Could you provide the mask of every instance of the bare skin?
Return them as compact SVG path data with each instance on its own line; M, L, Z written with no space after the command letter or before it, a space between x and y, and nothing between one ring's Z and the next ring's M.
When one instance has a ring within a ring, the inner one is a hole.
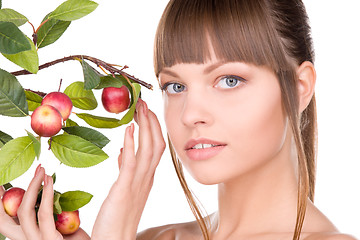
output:
M218 184L218 211L211 215L210 240L264 240L285 240L292 239L296 219L297 201L297 179L296 154L291 130L288 125L287 117L282 107L279 85L275 76L269 69L239 62L224 63L213 57L209 62L202 64L177 64L160 72L160 81L165 90L165 120L168 132L176 152L183 164L196 180L203 184ZM151 189L155 171L165 147L159 123L156 117L147 107L145 103L140 101L135 119L139 125L139 149L135 152L134 146L134 125L129 126L125 133L124 148L119 157L119 176L101 208L93 230L91 239L153 240L201 240L202 235L196 222L175 224L149 229L136 235L136 231L149 193ZM28 194L20 212L20 225L10 224L0 210L0 218L6 220L6 224L0 225L0 232L14 234L14 240L37 239L64 239L55 229L52 217L52 182L41 167L29 187ZM350 236L340 234L330 221L308 200L307 211L302 233L301 240L355 240ZM298 69L299 111L305 109L313 94L315 81L315 73L312 63L304 62ZM33 197L43 180L45 180L45 194L39 214L39 226L34 222ZM90 239L86 234L76 239ZM15 228L22 230L17 232Z
M47 239L58 240L84 240L89 238L85 231L80 229L75 233L71 235L63 236L56 230L53 215L53 186L52 177L45 174L45 170L39 165L36 170L34 178L31 181L18 210L18 219L13 219L5 213L1 200L0 203L0 232L12 240L21 240L36 239L43 240ZM42 196L42 203L39 209L38 215L39 225L36 221L35 204L40 186L44 181L44 188ZM0 185L0 197L5 193L4 188Z
M177 154L186 168L196 180L204 184L218 184L219 211L210 216L212 224L211 233L211 240L231 239L245 239L249 240L264 239L292 239L296 219L297 199L297 183L296 154L291 131L287 123L286 115L282 109L280 90L276 77L269 69L241 63L222 63L214 57L206 64L177 64L160 72L160 83L165 89L165 120L169 134ZM355 239L351 237L340 234L333 224L309 201L301 239ZM138 234L138 239L202 239L202 235L196 222L169 225L151 229ZM299 111L304 110L309 102L313 93L316 76L312 63L304 62L298 69ZM210 139L222 145L222 149L208 159L205 151L195 156L190 154L184 144L191 139ZM238 76L247 80L227 87L224 82L228 76Z

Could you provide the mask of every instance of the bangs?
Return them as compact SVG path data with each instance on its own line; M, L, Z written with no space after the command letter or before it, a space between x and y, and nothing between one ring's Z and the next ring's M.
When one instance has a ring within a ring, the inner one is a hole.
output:
M257 0L248 1L240 0L184 0L180 1L170 1L164 12L157 31L155 41L154 64L156 76L158 76L160 71L166 67L170 67L178 63L204 63L210 60L211 56L211 50L213 50L216 58L222 61L237 61L260 65L268 66L276 72L280 69L287 68L286 56L281 44L281 40L273 26L272 18L267 10L268 6L265 1Z

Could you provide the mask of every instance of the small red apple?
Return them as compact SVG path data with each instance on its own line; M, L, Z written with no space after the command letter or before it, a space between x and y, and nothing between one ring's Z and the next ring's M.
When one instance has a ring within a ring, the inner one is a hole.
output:
M108 87L103 89L102 96L102 103L105 109L106 110L111 113L119 113L124 111L129 108L130 100L129 91L127 87L125 86L121 86L120 88L112 87Z
M23 197L25 193L25 190L21 188L16 187L12 187L14 188L11 188L5 192L2 198L3 205L6 213L12 217L16 217L17 215L17 211L22 201Z
M41 136L46 137L50 137L56 134L61 130L62 126L62 118L60 113L55 107L48 105L42 105L35 109L31 116L31 126L35 133L36 133Z
M75 211L68 212L64 211L61 214L57 214L57 220L55 223L56 228L60 233L65 235L74 233L75 232L79 229L80 224L79 211L77 210Z
M50 105L56 108L60 112L62 117L64 121L67 120L71 112L73 105L71 99L65 94L61 92L52 92L48 94L47 94L42 101L41 105Z

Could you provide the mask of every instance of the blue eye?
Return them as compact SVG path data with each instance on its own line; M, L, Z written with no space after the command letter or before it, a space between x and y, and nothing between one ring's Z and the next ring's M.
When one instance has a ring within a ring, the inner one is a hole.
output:
M246 80L238 76L225 76L220 79L220 80L216 85L216 87L225 88L233 88L237 86L241 83L246 81Z
M170 94L175 94L180 93L185 90L185 86L181 84L177 83L167 83L162 87L162 91L163 90Z

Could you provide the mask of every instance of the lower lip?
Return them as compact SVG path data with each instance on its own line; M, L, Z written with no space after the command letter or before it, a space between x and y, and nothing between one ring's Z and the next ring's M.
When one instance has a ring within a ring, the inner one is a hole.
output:
M213 147L202 149L192 149L186 150L186 153L189 158L194 161L198 161L205 160L209 159L215 156L221 152L225 146L215 146L217 147Z

